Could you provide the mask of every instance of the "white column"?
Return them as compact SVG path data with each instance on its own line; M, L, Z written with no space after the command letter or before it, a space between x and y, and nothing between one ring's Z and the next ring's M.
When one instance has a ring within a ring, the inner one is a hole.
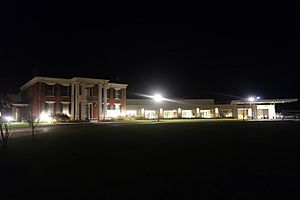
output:
M257 117L257 105L254 104L252 108L253 110L252 109L253 119L255 119L256 121Z
M200 108L196 108L196 117L199 118L200 116Z
M273 105L270 105L268 111L269 119L276 119L276 113L275 108L275 104L271 104Z
M104 94L103 100L104 104L103 113L103 120L106 120L107 110L107 86L108 85L104 84L104 92L103 96Z
M71 118L73 121L75 117L74 114L74 84L72 84L71 87Z
M215 108L215 118L216 118L220 117L219 113L219 109L217 108Z
M79 85L77 82L75 85L75 120L79 120Z
M98 84L98 114L99 112L98 116L98 120L101 120L102 118L102 90L103 86L102 84Z
M86 113L87 115L85 108L86 110L86 98L87 94L86 91L87 93L86 89L86 85L84 84L83 84L81 86L82 91L81 92L81 120L85 120L87 118Z

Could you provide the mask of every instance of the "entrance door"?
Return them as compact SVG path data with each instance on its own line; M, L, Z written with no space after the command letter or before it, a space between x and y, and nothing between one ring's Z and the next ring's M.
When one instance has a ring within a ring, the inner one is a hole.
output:
M86 120L92 119L93 117L93 111L92 106L93 108L92 104L86 104L85 111L86 116Z

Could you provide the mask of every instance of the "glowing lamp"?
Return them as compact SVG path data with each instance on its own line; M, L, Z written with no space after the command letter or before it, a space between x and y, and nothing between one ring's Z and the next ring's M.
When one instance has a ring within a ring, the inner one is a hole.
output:
M5 121L9 122L13 121L13 118L10 116L4 116Z
M249 96L248 101L252 102L256 99L254 97L250 97Z
M53 118L47 113L43 112L41 113L39 118L41 122L53 123L51 122L53 122Z
M159 94L157 94L153 96L153 99L157 102L159 103L160 102L163 100L162 96Z

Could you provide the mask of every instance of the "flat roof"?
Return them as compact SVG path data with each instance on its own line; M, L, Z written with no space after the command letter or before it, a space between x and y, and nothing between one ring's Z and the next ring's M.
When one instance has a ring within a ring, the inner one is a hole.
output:
M161 105L166 105L164 104L173 105L184 105L182 104L191 105L213 105L214 103L214 99L167 99L159 103ZM127 105L156 105L157 103L152 99L127 99Z
M248 104L270 104L283 103L287 103L296 102L299 100L296 98L288 98L284 99L261 99L250 102L249 100L233 100L231 101L231 105Z

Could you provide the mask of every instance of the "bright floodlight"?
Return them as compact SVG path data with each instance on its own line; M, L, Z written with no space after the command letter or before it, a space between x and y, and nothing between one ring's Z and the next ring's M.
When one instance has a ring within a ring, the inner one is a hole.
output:
M39 120L42 122L52 123L53 122L53 118L47 113L43 112L40 114Z
M8 122L13 121L13 118L10 116L5 116L4 119Z
M254 97L250 97L247 99L251 102L252 102L256 99Z
M161 102L163 99L161 95L159 94L157 94L153 96L153 99L157 102Z
M261 97L257 96L259 97L256 97L257 100L261 99Z

